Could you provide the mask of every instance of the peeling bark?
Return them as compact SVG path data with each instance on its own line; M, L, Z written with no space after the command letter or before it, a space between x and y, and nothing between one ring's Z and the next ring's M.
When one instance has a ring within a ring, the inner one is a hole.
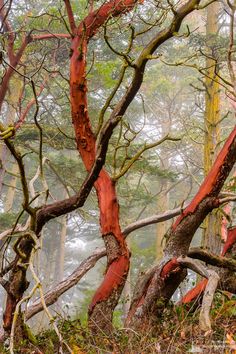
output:
M60 282L54 287L45 294L45 302L47 306L49 306L55 303L61 295L78 283L83 276L92 268L93 268L98 260L107 255L106 248L102 248L94 251L91 256L90 256L81 263L72 274L65 279ZM177 215L180 214L181 208L176 208L176 209L168 211L162 214L153 216L139 221L131 224L126 227L122 230L122 233L126 238L132 231L150 224L156 223L160 222L164 220L168 220ZM40 300L36 300L27 310L26 315L26 320L32 317L39 312L43 310L43 306ZM0 234L0 241L2 234L4 238L6 233ZM8 233L12 232L8 229Z
M109 140L113 131L141 86L146 65L151 56L160 45L173 36L178 31L185 16L195 9L201 0L190 0L175 11L169 27L159 32L148 44L141 53L134 66L134 75L131 83L125 94L115 108L110 118L101 130L97 145L91 126L88 113L87 102L86 64L87 46L90 39L110 16L118 16L133 9L136 0L113 0L102 5L98 10L90 12L88 16L76 27L69 1L66 2L72 34L70 78L71 96L71 110L78 151L88 172L88 175L79 193L74 197L42 207L37 213L35 231L38 236L45 222L55 217L76 209L83 204L94 184L97 193L100 211L101 232L104 239L108 255L107 271L104 280L95 295L89 308L90 324L94 330L110 331L113 311L118 301L128 273L129 265L129 252L119 225L119 207L116 195L115 185L106 171L102 168L104 164ZM193 233L207 213L220 202L216 199L218 192L209 191L203 190L201 198L195 201L195 206L186 213L169 236L169 247L162 265L149 273L143 284L144 293L138 301L138 309L144 314L153 306L153 301L156 297L157 289L164 297L170 298L173 288L185 277L185 271L179 271L178 264L172 258L175 244L170 244L175 235L180 241L183 231L189 228L185 243L180 251L187 249ZM7 320L13 311L15 304L22 296L27 284L24 284L25 274L21 276L19 268L15 268L17 276L22 287L17 298L12 301L5 312L5 327L8 331L10 321ZM14 58L16 62L13 66L18 64L26 46L34 37L27 37ZM6 88L6 82L10 80L11 72L10 67L5 76L0 94L0 105ZM24 263L25 268L33 245L28 244ZM29 212L28 196L24 204L25 209ZM219 177L227 175L228 167L225 167L226 173L219 173ZM217 173L215 185L221 186ZM6 140L6 144L12 152L10 143ZM197 214L197 220L191 213ZM9 291L9 301L12 296ZM136 312L137 308L134 308L134 315ZM24 168L20 173L24 174ZM230 143L226 149L230 147Z
M224 245L222 252L222 256L225 256L228 251L230 251L230 248L235 244L236 240L236 227L232 227L234 228L229 228L227 232L227 239Z
M181 280L181 273L184 277L182 269L178 269L176 258L187 254L192 239L194 234L198 228L210 211L219 206L219 202L218 195L236 160L236 127L235 127L224 145L207 177L203 182L198 192L192 201L178 218L172 227L169 233L164 257L160 266L156 266L151 280L145 293L139 296L139 300L142 298L141 302L136 299L131 303L130 314L127 324L137 328L141 327L145 317L147 317L152 307L155 307L156 300L165 297L166 301L170 299L179 284L178 280L168 285L168 291L167 298L165 293L166 282L173 271L175 272L175 280L178 276ZM138 314L142 311L142 319ZM140 286L138 282L136 289ZM151 295L152 302L149 300Z
M89 323L94 332L101 330L108 331L112 329L112 317L113 311L118 302L128 274L129 268L129 251L119 225L119 207L116 194L115 185L106 171L102 168L94 185L97 193L100 215L101 232L105 243L108 257L107 270L103 281L93 298L89 308ZM90 171L94 163L96 156L96 141L92 130L88 112L87 92L86 67L87 48L89 40L110 16L118 16L132 9L137 1L131 0L121 1L115 0L104 4L97 10L89 14L80 24L72 41L71 50L70 81L70 91L72 122L74 126L77 148L83 161L86 170ZM72 20L71 13L68 13L71 20ZM70 25L73 27L73 20Z
M106 172L102 169L95 184L101 213L100 218L101 229L103 237L112 234L116 240L117 246L114 247L114 239L110 237L106 239L106 246L108 251L112 249L112 256L108 257L108 266L106 275L102 284L95 295L89 308L90 322L91 326L96 330L105 326L110 327L112 314L124 285L128 273L129 265L129 252L120 229L119 222L118 205L115 192L115 187ZM74 127L76 136L77 146L85 166L88 171L91 169L95 156L95 142L88 115L86 90L87 92L86 73L86 63L87 45L88 41L91 37L110 15L116 16L133 8L134 2L128 0L121 2L113 1L104 5L97 11L93 12L82 22L78 28L78 35L72 40L71 73L70 85L71 87L71 100L72 120ZM141 54L136 63L135 73L131 84L126 93L114 110L108 123L112 129L118 124L120 115L121 117L124 113L137 92L142 82L144 71L148 58L157 48L161 44L173 36L173 33L179 29L183 18L201 1L190 1L180 8L168 29L161 31L147 46ZM100 320L98 329L95 323ZM104 310L103 316L101 315Z

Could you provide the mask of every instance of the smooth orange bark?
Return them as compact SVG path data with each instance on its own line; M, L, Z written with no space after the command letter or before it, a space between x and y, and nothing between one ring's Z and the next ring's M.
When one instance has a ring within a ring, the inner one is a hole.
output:
M86 68L87 47L89 40L110 16L117 16L131 10L137 1L131 0L115 0L104 4L97 10L92 12L81 22L76 31L73 31L74 37L72 40L71 51L70 80L70 91L72 120L75 132L77 147L87 171L90 171L94 163L96 152L96 142L91 125L88 112L87 91ZM100 212L100 218L101 232L103 237L111 236L113 241L107 238L108 256L108 261L107 272L101 285L95 294L90 307L90 314L97 304L108 299L111 294L123 288L129 269L129 252L120 228L119 221L119 207L116 195L115 183L111 179L106 171L102 169L97 180L94 184L97 194ZM109 258L109 248L111 247L114 254ZM73 28L73 20L70 13L71 22Z
M181 303L186 304L192 301L204 291L206 287L208 280L206 279L204 279L198 283L194 288L187 292L187 294L182 298Z

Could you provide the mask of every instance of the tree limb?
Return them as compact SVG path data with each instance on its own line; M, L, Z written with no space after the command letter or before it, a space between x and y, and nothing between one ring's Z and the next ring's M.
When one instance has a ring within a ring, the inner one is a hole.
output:
M59 283L55 287L44 294L45 305L49 306L55 303L62 294L72 287L77 284L80 279L92 268L94 267L97 261L101 258L106 255L106 251L104 247L103 249L96 250L93 254L83 261L81 263L71 275L64 280ZM43 310L44 307L40 299L38 299L30 306L27 309L25 318L28 320L29 319L39 312Z
M191 248L188 253L188 256L192 258L201 260L208 264L219 267L220 268L226 268L232 271L236 272L236 260L235 260L231 258L227 258L220 256L215 255L203 249L199 248Z
M106 251L105 247L96 250L86 259L79 265L73 273L64 280L59 283L52 289L45 294L45 302L47 306L49 306L55 303L61 295L78 283L81 278L91 269L95 266L96 262L103 257L106 256ZM177 208L166 212L165 213L156 215L149 218L144 219L129 225L122 231L123 235L126 237L133 231L148 225L170 219L177 215L181 212L181 208ZM28 309L26 315L26 320L32 317L39 312L43 310L43 307L40 300L36 300Z
M208 269L199 262L188 257L179 257L177 260L181 265L190 269L204 277L208 279L208 281L205 289L200 312L199 323L200 329L206 332L211 331L210 310L213 300L214 295L220 278L218 274L213 270Z

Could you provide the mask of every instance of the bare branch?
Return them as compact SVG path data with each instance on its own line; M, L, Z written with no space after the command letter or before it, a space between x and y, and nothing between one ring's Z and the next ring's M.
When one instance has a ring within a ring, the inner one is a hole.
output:
M164 142L167 141L178 141L182 139L178 138L171 138L168 134L158 141L154 143L148 144L144 144L144 145L131 159L122 169L118 174L113 177L113 180L117 181L120 178L125 175L132 166L139 158L144 152L148 150L158 146Z
M98 260L106 255L106 251L104 247L104 249L99 249L95 251L92 255L82 262L72 274L64 280L62 281L51 290L45 293L44 295L45 305L49 306L55 303L62 294L72 287L77 284L82 277L92 268L93 268ZM32 317L37 313L43 310L43 305L40 298L38 299L27 309L26 314L26 318L27 320Z
M49 306L55 303L62 294L72 287L77 284L82 277L91 269L95 266L96 262L103 257L106 256L106 250L104 247L93 252L93 254L83 261L76 269L72 274L49 291L44 295L46 305ZM176 208L176 209L157 215L139 221L129 225L122 232L126 238L131 232L135 230L151 224L160 222L168 220L181 213L182 208ZM26 319L33 317L37 313L43 310L43 307L40 300L36 300L28 309L26 315Z
M208 281L205 289L201 307L200 315L199 320L199 325L201 329L206 332L211 332L210 310L213 300L214 295L220 278L216 272L208 269L199 262L188 257L180 257L176 260L183 266L191 269L195 272L208 279Z
M181 214L182 210L187 207L188 203L185 203L184 205L175 209L171 210L169 210L161 214L154 215L150 217L144 218L146 219L139 220L129 225L123 229L122 233L126 236L132 232L143 227L153 224L165 221L170 219L180 214Z

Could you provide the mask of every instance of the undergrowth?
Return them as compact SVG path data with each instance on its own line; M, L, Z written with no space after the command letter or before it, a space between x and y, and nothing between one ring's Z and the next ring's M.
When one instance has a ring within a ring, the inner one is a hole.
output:
M55 354L60 352L59 349L62 348L65 354L70 352L68 348L75 354L130 354L159 353L163 354L168 353L198 353L215 354L219 353L236 354L236 297L227 297L227 293L222 293L218 292L215 297L213 306L211 311L212 329L212 333L203 333L199 328L199 317L200 305L195 303L187 306L177 306L171 305L161 310L157 317L155 326L149 330L147 329L143 335L132 330L123 328L115 329L113 334L109 336L100 335L96 337L92 335L86 326L82 326L79 320L64 319L58 322L58 327L63 340L61 345L54 330L48 330L36 336L37 342L33 344L28 341L24 341L19 347L15 349L14 353L18 354ZM0 348L0 353L5 354L9 353L6 342L4 347Z

